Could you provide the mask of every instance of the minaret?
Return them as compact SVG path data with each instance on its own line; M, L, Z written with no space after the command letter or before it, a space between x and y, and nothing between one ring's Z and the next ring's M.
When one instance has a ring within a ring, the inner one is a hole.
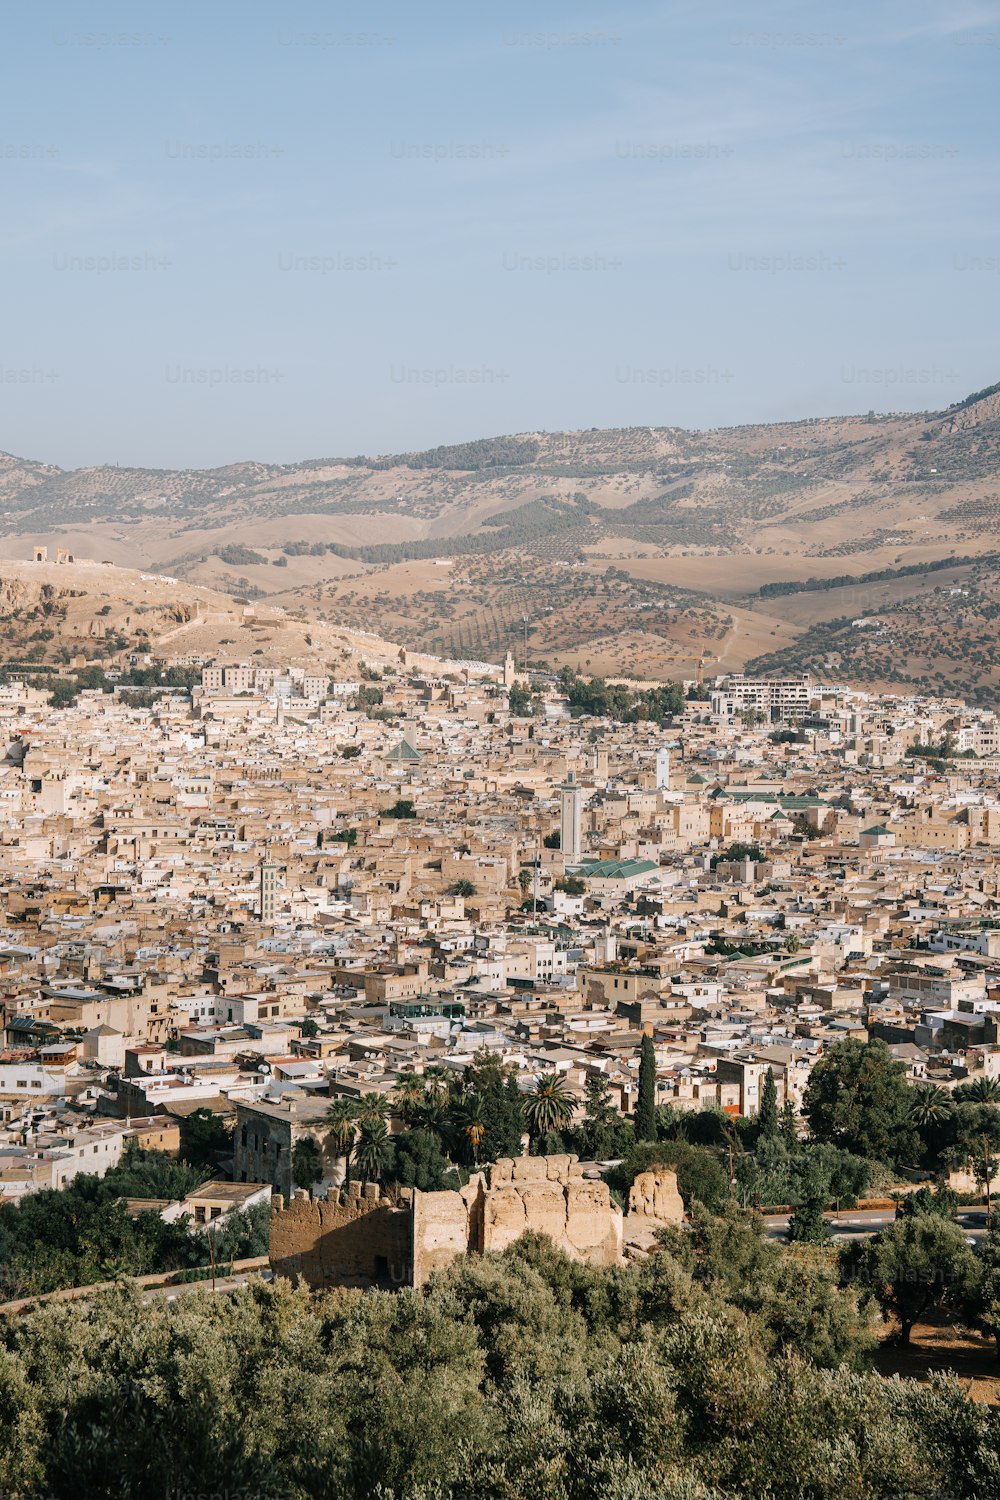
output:
M509 689L514 685L516 675L514 657L512 652L508 650L505 656L503 668L503 685Z
M279 866L271 861L269 855L265 851L259 867L259 908L258 913L260 922L273 922L275 917Z
M656 759L656 790L670 790L670 754L669 749L663 747L657 750Z
M579 861L582 853L582 789L576 779L574 770L569 770L566 782L559 787L561 805L560 812L560 848L565 864L572 864Z

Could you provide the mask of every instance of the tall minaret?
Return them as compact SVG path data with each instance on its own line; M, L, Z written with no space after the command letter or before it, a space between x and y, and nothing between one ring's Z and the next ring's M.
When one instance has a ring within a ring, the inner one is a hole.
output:
M670 790L670 750L664 747L657 749L656 760L656 790Z
M582 789L576 779L574 770L569 770L566 782L559 787L561 805L560 812L560 849L566 864L572 864L579 861L582 851Z
M261 922L268 923L274 921L276 913L276 899L278 884L279 866L270 859L269 851L265 850L258 868L259 890L259 902L258 915Z

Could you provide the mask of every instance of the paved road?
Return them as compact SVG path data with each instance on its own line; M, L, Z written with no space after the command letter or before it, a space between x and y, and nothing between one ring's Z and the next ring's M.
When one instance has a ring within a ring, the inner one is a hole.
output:
M894 1221L894 1210L848 1210L839 1214L827 1213L824 1217L834 1240L843 1242L870 1237ZM956 1216L955 1221L965 1232L971 1243L977 1244L986 1236L985 1209L961 1210ZM787 1234L789 1215L765 1215L765 1221L769 1238L784 1239Z
M178 1296L190 1292L202 1290L213 1291L212 1279L208 1279L145 1289L143 1296L146 1302L164 1298L169 1302L175 1302ZM254 1281L271 1279L271 1271L262 1272L245 1272L226 1277L217 1277L213 1290L218 1294L227 1294Z

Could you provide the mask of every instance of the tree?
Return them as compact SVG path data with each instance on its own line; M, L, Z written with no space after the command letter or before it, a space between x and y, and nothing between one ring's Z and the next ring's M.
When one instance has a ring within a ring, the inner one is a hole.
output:
M794 1149L798 1143L798 1134L794 1107L790 1099L786 1098L780 1113L780 1131L782 1140L789 1149Z
M911 1090L905 1081L905 1066L893 1059L887 1044L879 1038L865 1042L849 1039L831 1046L813 1067L803 1098L803 1111L815 1140L829 1143L864 1156L891 1163L913 1162L919 1154L919 1140L909 1117Z
M494 1056L485 1049L480 1049L474 1056L472 1064L466 1071L465 1080L468 1090L476 1094L480 1101L480 1118L486 1130L479 1144L479 1160L494 1161L502 1157L513 1157L521 1154L525 1122L522 1096L516 1077Z
M460 1174L442 1151L439 1139L433 1132L415 1128L396 1138L392 1173L394 1181L405 1187L414 1187L426 1192L454 1189L460 1186Z
M220 1157L231 1151L232 1143L231 1132L221 1116L201 1106L188 1115L182 1125L182 1148L185 1159L193 1166L217 1170Z
M983 1103L996 1104L1000 1103L1000 1078L983 1076L955 1090L955 1097L966 1099L975 1103Z
M410 799L398 799L395 803L381 812L380 816L384 818L402 820L414 819L417 815L414 802Z
M679 1192L688 1213L697 1202L714 1212L724 1207L728 1200L729 1184L727 1175L715 1154L709 1149L693 1145L681 1139L654 1142L636 1142L620 1163L606 1172L603 1176L620 1202L626 1205L631 1184L639 1174L663 1166L675 1170Z
M327 1110L325 1120L329 1133L330 1144L336 1157L345 1157L345 1182L350 1183L350 1170L351 1156L356 1137L358 1112L356 1101L343 1096L335 1099Z
M607 1079L600 1072L588 1075L585 1085L585 1113L580 1132L580 1153L586 1157L601 1160L620 1154L627 1140L627 1124L612 1103Z
M315 1019L311 1017L306 1017L300 1023L300 1032L301 1036L308 1039L312 1039L318 1036L320 1029Z
M450 890L452 895L466 898L475 896L477 893L477 889L473 882L466 878L462 878L455 883Z
M866 1243L855 1243L842 1252L847 1274L871 1290L882 1308L884 1318L894 1314L899 1323L898 1342L908 1345L913 1325L935 1308L960 1307L969 1301L976 1278L976 1261L959 1227L938 1213L906 1213Z
M476 1092L468 1092L455 1102L452 1111L452 1121L457 1140L463 1155L474 1164L478 1164L480 1149L486 1135L486 1125L484 1117L484 1106L482 1098Z
M1000 1235L994 1229L979 1247L978 1262L978 1275L970 1287L966 1310L971 1322L995 1340L997 1359L1000 1360Z
M789 1242L826 1243L828 1231L823 1215L827 1204L825 1194L814 1190L803 1195L790 1218L788 1229L788 1238Z
M363 1181L374 1182L381 1180L392 1159L392 1148L385 1120L376 1116L363 1117L354 1154L358 1171Z
M292 1177L296 1187L310 1189L323 1178L322 1155L316 1142L310 1137L303 1137L294 1144L292 1162Z
M762 1084L757 1122L759 1139L772 1140L777 1138L779 1133L779 1121L777 1099L777 1090L773 1070L769 1067Z
M635 1117L635 1132L637 1141L656 1141L656 1065L655 1052L651 1038L645 1033L641 1039L637 1106Z
M560 833L556 831L545 836L543 842L545 848L557 850L561 847L561 838Z
M553 1073L539 1077L533 1091L524 1101L524 1117L532 1136L538 1138L552 1132L558 1132L571 1122L575 1105L575 1099L563 1075Z
M932 1083L926 1083L913 1088L908 1114L912 1122L920 1129L950 1119L953 1112L952 1098L947 1089Z

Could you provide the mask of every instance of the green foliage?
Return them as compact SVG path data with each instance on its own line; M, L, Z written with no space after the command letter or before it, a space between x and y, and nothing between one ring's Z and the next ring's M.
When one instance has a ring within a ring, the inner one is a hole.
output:
M585 1114L576 1138L576 1148L579 1155L587 1159L606 1160L621 1156L633 1144L634 1128L625 1120L611 1102L608 1082L602 1074L590 1074L585 1083Z
M515 1077L504 1069L503 1065L488 1052L483 1050L475 1055L472 1066L466 1071L466 1085L478 1096L481 1119L486 1129L479 1148L479 1159L485 1162L521 1155L521 1143L525 1128L521 1093Z
M949 569L990 560L982 556L951 556L899 567L888 567L858 575L845 574L828 577L811 577L805 580L787 580L764 583L757 591L759 598L770 598L804 592L821 591L882 582Z
M395 803L381 812L380 816L384 818L404 820L414 819L417 815L414 802L410 799L398 799Z
M656 1093L656 1066L655 1053L652 1040L648 1035L644 1034L641 1041L637 1107L635 1117L635 1127L636 1139L641 1142L655 1141L657 1134L655 1093Z
M321 1153L315 1141L308 1137L304 1137L295 1143L292 1160L292 1175L295 1186L299 1188L310 1189L323 1178L323 1167Z
M394 1159L391 1178L401 1186L414 1187L427 1192L454 1189L460 1186L461 1176L442 1151L439 1139L434 1132L418 1128L404 1133L394 1140Z
M1000 1235L995 1228L990 1233L980 1247L978 1258L978 1273L970 1289L965 1311L973 1324L995 1340L998 1360L1000 1357Z
M199 1262L199 1244L188 1232L186 1220L166 1224L154 1210L140 1212L133 1220L123 1199L128 1198L180 1200L209 1174L156 1153L132 1152L102 1178L81 1173L65 1189L43 1191L26 1197L18 1204L0 1204L0 1292L10 1298L39 1294L71 1286L91 1284L120 1274L137 1275L180 1268Z
M622 723L649 721L658 724L668 723L684 711L685 701L683 690L679 684L670 682L655 688L636 691L621 685L610 684L601 678L583 679L567 667L560 675L560 684L569 701L570 712L575 717L586 715L610 719Z
M568 876L555 881L555 889L574 897L578 897L584 895L586 891L586 882L583 878L576 876Z
M0 1348L0 1487L5 1493L102 1500L123 1496L155 1500L196 1493L280 1494L288 1500L521 1500L750 1500L897 1500L902 1495L937 1494L968 1500L1000 1492L1000 1420L993 1409L970 1402L955 1381L888 1381L855 1369L871 1338L852 1290L839 1290L823 1252L780 1250L738 1215L715 1221L699 1215L687 1234L638 1267L605 1269L572 1262L539 1236L527 1236L502 1254L460 1259L423 1289L386 1293L343 1290L315 1298L284 1283L251 1285L223 1298L200 1292L150 1304L128 1289L103 1294L87 1305L49 1306L6 1326Z
M466 898L474 897L477 893L477 889L474 883L466 878L462 878L455 883L451 889L451 894L461 897Z
M229 566L248 566L266 564L267 558L241 543L227 543L215 548L215 555L225 564Z
M563 1076L554 1073L539 1077L533 1091L526 1097L523 1107L524 1117L530 1134L534 1137L541 1137L561 1130L571 1122L576 1100Z
M803 1098L803 1112L816 1141L829 1143L863 1156L894 1164L913 1164L919 1154L919 1140L909 1118L911 1100L904 1065L893 1060L888 1045L878 1038L865 1042L845 1040L828 1049L814 1066Z
M231 1150L231 1129L218 1114L204 1108L198 1108L183 1121L181 1134L184 1157L193 1167L214 1171L218 1168L220 1157Z
M938 1212L904 1214L871 1239L847 1246L841 1254L846 1273L876 1298L886 1318L895 1317L899 1324L899 1343L908 1344L913 1324L935 1309L949 1307L959 1311L973 1297L977 1279L977 1263L960 1228Z
M670 1167L676 1171L678 1187L686 1210L691 1211L697 1202L714 1211L724 1206L728 1198L729 1184L727 1175L716 1155L707 1148L693 1145L682 1139L654 1142L637 1142L619 1164L605 1173L604 1177L620 1201L626 1204L629 1190L636 1176L658 1166Z
M856 1201L884 1176L884 1169L869 1160L829 1145L794 1141L790 1147L781 1135L774 1138L760 1138L752 1155L741 1155L734 1171L741 1202L762 1206L792 1205L798 1207L813 1197L825 1208L835 1201L847 1205Z
M777 1097L777 1090L773 1070L769 1067L762 1083L757 1121L758 1136L761 1140L768 1141L777 1139L779 1132L779 1123Z

